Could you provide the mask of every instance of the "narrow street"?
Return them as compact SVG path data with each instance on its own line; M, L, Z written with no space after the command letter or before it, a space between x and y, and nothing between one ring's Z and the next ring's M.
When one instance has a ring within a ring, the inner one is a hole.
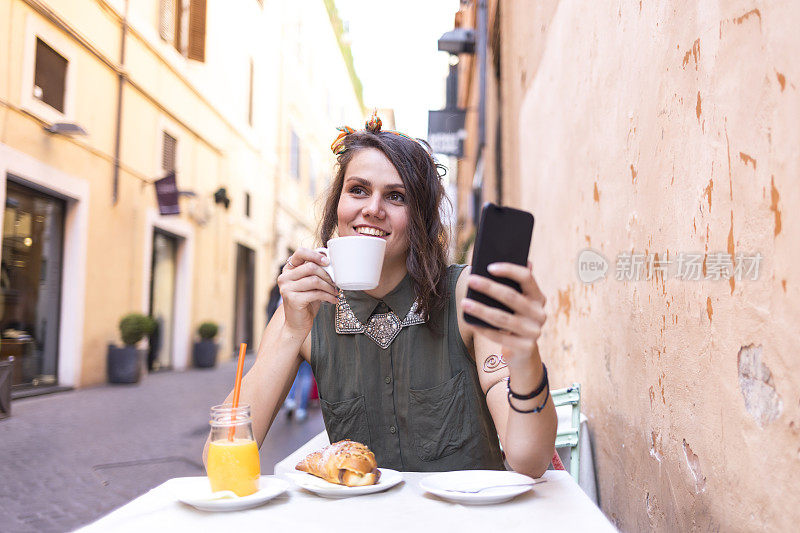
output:
M193 369L182 372L166 372L148 375L137 386L109 385L63 393L18 400L13 403L11 418L0 421L0 532L19 532L67 531L85 525L171 478L204 475L200 454L209 429L209 408L223 400L235 380L236 364L233 360L210 370ZM324 428L318 406L312 404L308 419L300 424L279 413L261 450L262 474L272 474L274 464ZM246 368L255 360L249 356Z

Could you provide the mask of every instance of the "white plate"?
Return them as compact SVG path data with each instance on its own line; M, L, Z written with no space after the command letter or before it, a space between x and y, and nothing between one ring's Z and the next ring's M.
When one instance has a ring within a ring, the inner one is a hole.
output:
M515 472L491 470L466 470L439 473L426 477L419 481L419 486L424 490L442 498L458 503L478 505L504 502L530 490L537 481L530 477ZM446 489L459 490L476 490L485 487L491 487L476 493L456 492ZM530 483L530 486L509 486L499 487L499 485L509 485Z
M377 484L371 485L352 487L330 483L320 478L304 472L292 472L285 474L285 477L302 488L310 491L327 498L343 498L379 492L386 490L396 485L402 481L403 477L401 473L395 470L383 468L379 468L381 475Z
M208 511L233 511L251 508L262 504L286 491L289 486L284 480L269 476L262 476L259 481L259 490L253 494L242 497L235 496L232 492L224 491L232 496L222 498L214 497L207 477L187 477L170 479L166 482L166 486L172 493L177 500L201 510Z

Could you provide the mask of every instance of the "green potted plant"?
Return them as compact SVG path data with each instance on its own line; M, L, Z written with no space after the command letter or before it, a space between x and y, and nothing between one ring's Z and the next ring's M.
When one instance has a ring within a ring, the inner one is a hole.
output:
M119 323L119 328L124 347L119 347L109 343L107 358L107 366L108 382L113 383L136 383L140 380L142 364L142 352L136 348L136 344L144 338L152 333L153 321L148 317L139 313L129 313L122 318Z
M213 368L216 363L218 349L218 345L214 340L219 330L218 326L215 322L205 321L198 328L198 333L201 340L194 343L193 352L193 363L195 367L202 368Z

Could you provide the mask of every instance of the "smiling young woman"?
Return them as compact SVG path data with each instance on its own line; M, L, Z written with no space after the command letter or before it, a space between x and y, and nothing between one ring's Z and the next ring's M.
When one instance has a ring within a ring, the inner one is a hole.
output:
M504 468L500 442L511 467L520 472L539 477L544 472L553 453L557 419L536 342L545 319L544 299L529 268L506 264L494 264L492 272L519 282L522 294L484 277L470 276L466 265L448 265L446 255L448 238L440 217L445 192L441 183L442 170L422 143L397 132L383 131L375 116L361 132L346 127L331 147L337 155L337 171L328 191L318 237L323 246L334 236L370 235L387 241L379 286L369 291L339 290L323 268L328 260L323 254L303 247L291 256L278 280L283 301L265 330L254 365L243 380L241 398L251 406L255 438L262 442L288 391L301 360L309 361L317 381L324 421L331 442L347 438L366 444L375 454L380 467L411 471L432 471ZM468 285L507 305L513 312L497 311L465 298ZM500 329L490 330L471 326L462 320L464 309Z
M390 290L408 273L415 293L420 296L419 307L422 312L432 315L443 308L446 298L444 282L447 268L446 254L448 237L440 218L440 206L445 197L440 174L444 174L444 167L435 163L422 145L406 137L388 132L373 133L367 130L347 135L344 139L344 150L338 157L336 174L329 188L319 232L319 238L323 245L337 232L339 236L356 234L358 226L370 226L388 232L386 256L380 284L374 294Z

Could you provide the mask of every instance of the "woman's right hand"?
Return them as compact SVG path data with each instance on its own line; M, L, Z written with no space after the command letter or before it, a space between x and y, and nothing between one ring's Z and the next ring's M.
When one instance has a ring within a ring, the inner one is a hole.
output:
M305 337L310 331L315 317L319 309L321 302L325 301L335 305L337 302L338 290L327 272L322 268L328 264L328 258L322 253L305 248L300 248L290 257L277 280L283 302L286 327Z

